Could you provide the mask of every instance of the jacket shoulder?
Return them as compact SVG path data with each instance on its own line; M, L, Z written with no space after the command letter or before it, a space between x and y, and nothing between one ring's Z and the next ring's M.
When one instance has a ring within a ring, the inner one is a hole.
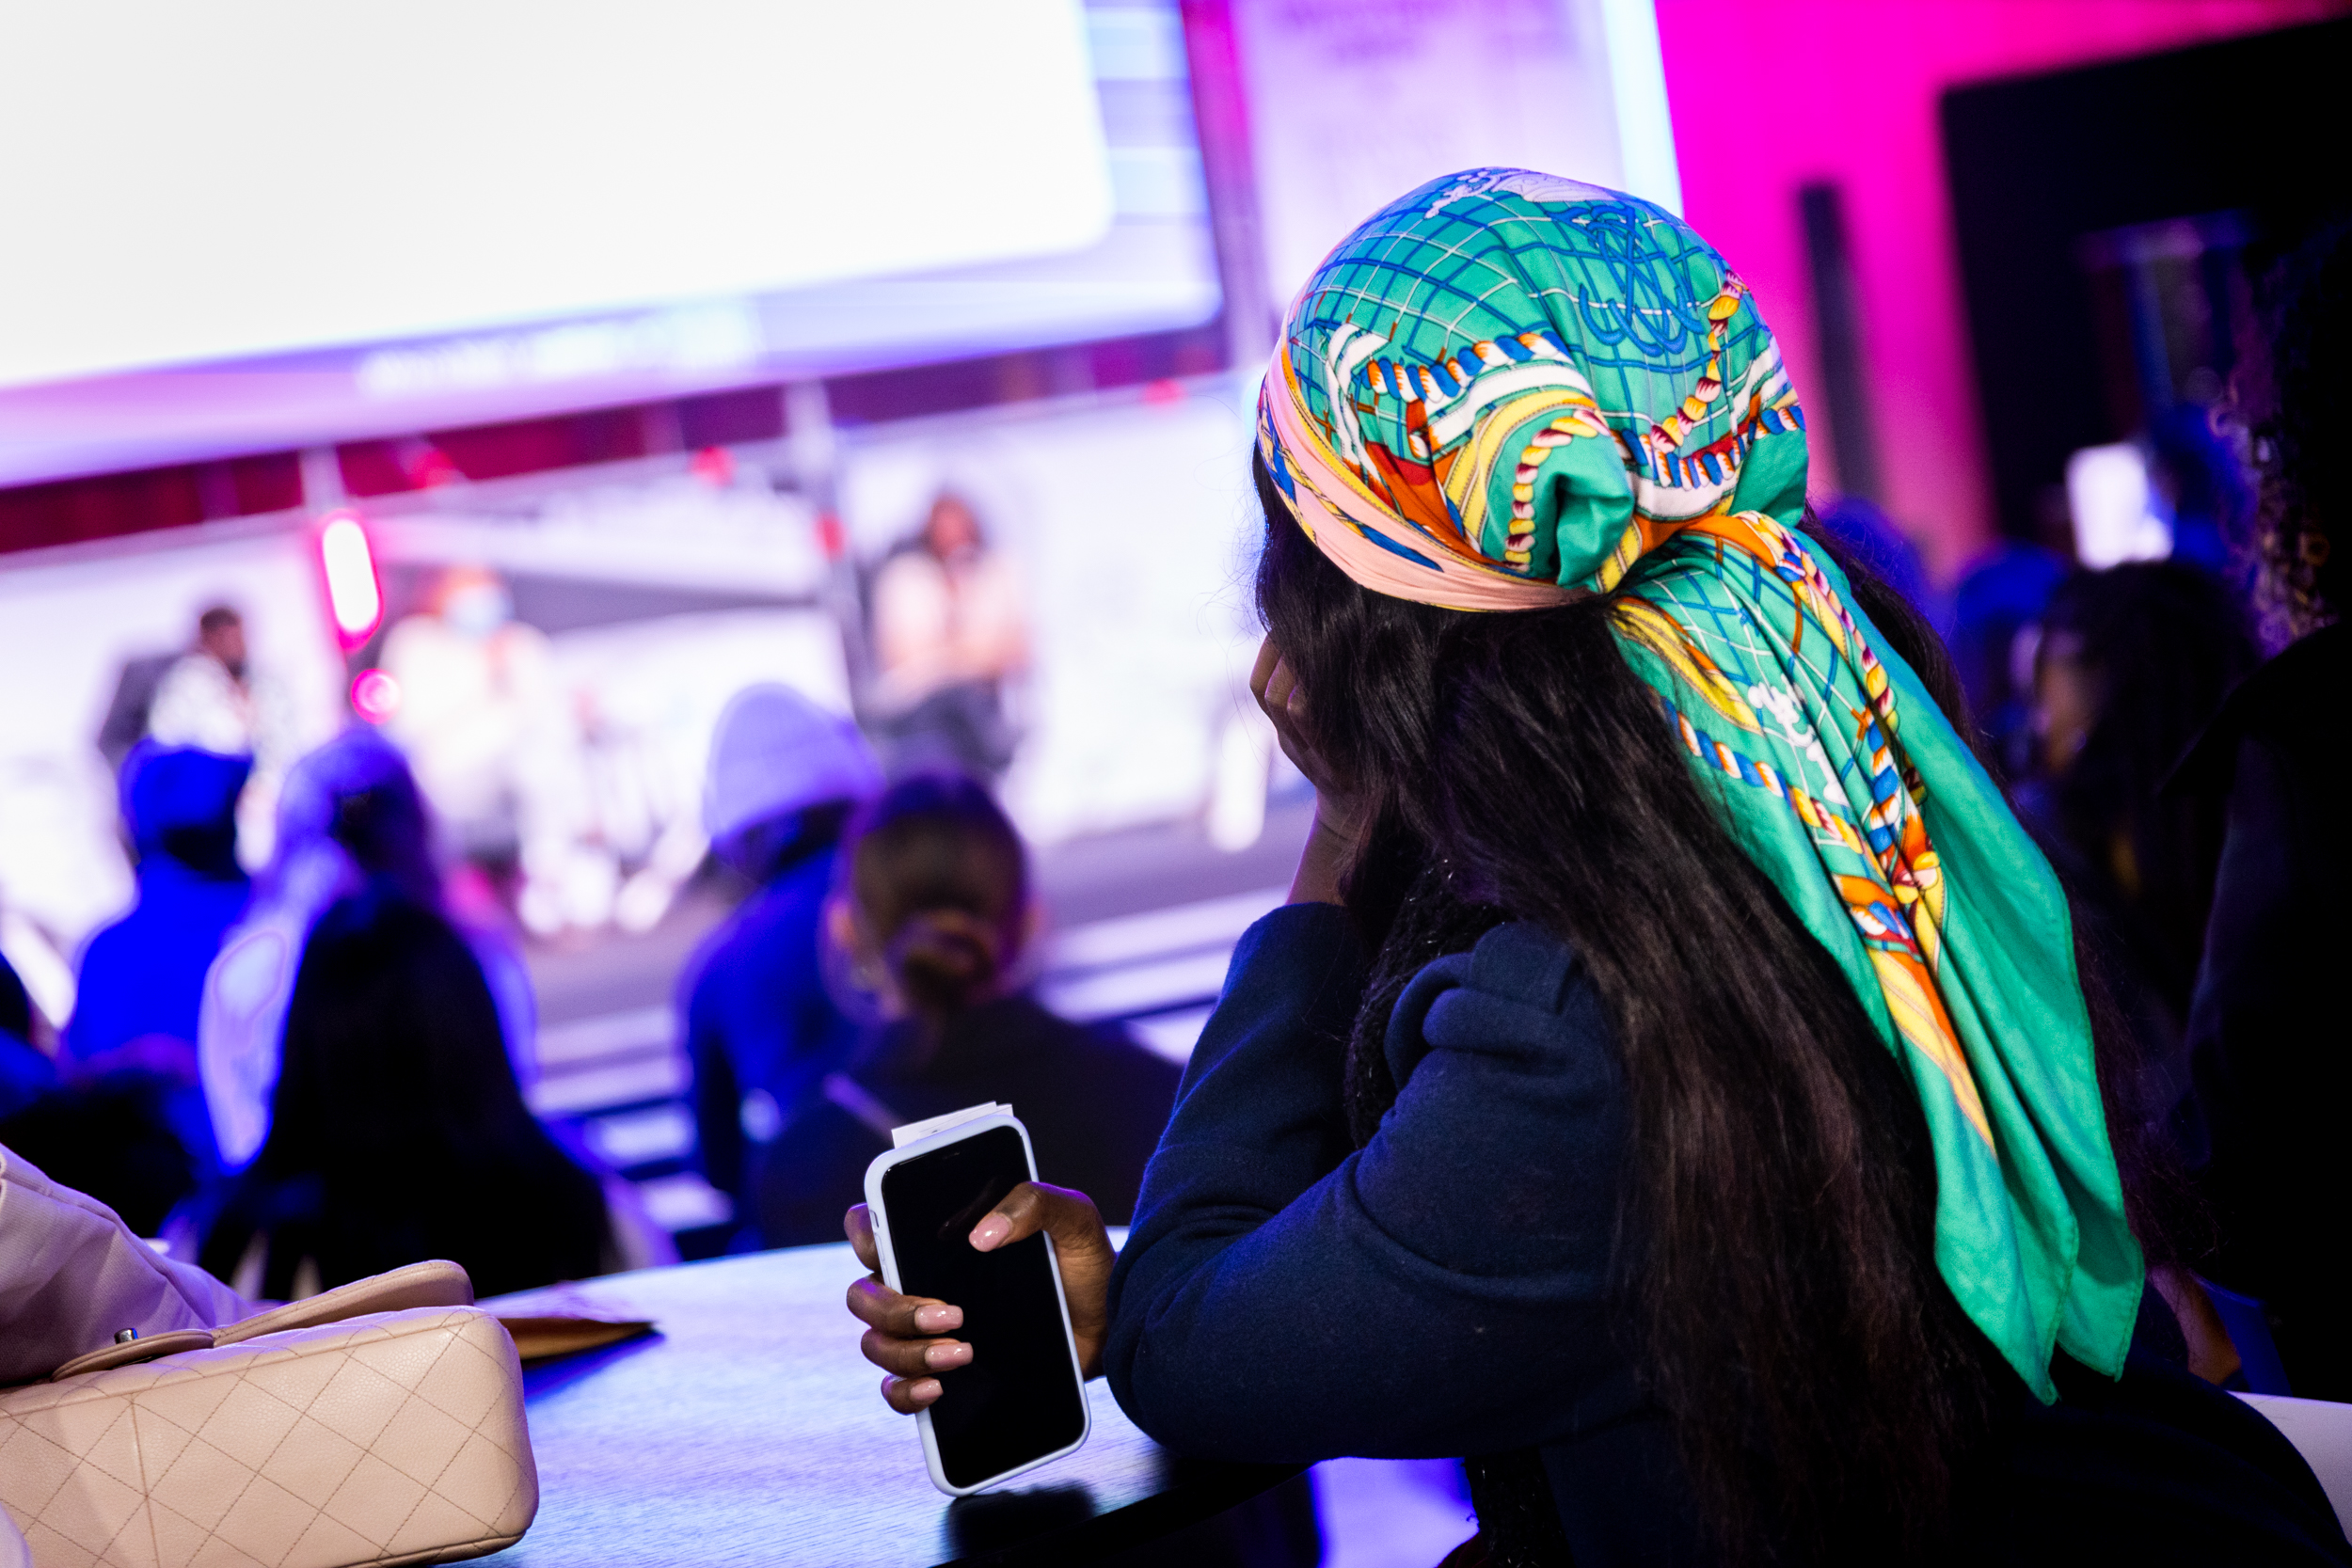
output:
M2291 755L2311 753L2314 762L2342 761L2352 710L2352 627L2340 622L2302 637L2259 668L2228 694L2217 712L2191 744L2164 787L2168 793L2183 792L2218 798L2232 787L2240 743L2253 739Z

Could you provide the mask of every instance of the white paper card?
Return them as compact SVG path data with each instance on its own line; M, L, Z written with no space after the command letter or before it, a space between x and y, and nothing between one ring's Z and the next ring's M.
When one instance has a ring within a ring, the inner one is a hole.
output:
M895 1128L892 1132L893 1148L903 1148L931 1134L970 1120L1001 1112L1009 1115L1012 1109L1009 1105L991 1101Z

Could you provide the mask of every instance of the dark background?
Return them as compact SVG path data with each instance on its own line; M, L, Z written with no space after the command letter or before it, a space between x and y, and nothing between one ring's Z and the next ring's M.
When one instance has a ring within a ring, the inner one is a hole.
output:
M2345 119L2352 107L2352 21L2342 20L2105 65L1954 88L1942 99L1942 123L1963 281L1999 525L2010 537L2038 537L2072 451L2137 435L2120 423L2111 351L2103 356L2093 278L2082 257L2084 236L2169 218L2235 212L2249 220L2242 267L2253 276L2316 229L2352 214L2352 171L2344 165Z

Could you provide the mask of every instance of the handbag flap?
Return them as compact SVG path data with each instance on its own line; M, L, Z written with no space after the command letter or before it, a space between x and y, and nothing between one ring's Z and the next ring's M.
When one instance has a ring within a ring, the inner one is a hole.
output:
M56 1369L48 1379L52 1382L191 1350L211 1348L215 1342L215 1330L193 1328L171 1331L111 1344L75 1358Z
M422 1307L472 1306L475 1299L469 1278L461 1265L450 1260L427 1260L354 1281L214 1330L212 1343L223 1347L264 1335L334 1323L358 1316Z
M101 1347L57 1367L48 1377L53 1382L188 1351L237 1344L257 1337L337 1323L355 1317L422 1307L471 1307L474 1299L469 1278L460 1265L449 1260L427 1260L360 1279L220 1327L181 1329Z

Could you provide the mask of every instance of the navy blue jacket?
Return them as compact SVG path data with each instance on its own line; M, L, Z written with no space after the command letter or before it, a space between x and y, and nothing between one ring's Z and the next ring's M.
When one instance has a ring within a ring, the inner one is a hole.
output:
M74 1013L64 1033L62 1061L85 1065L146 1036L162 1036L183 1044L192 1069L205 976L229 929L244 915L251 885L234 860L234 808L252 768L249 757L219 755L189 748L161 748L150 742L135 751L125 764L122 789L124 818L138 850L136 903L132 911L90 938L81 957ZM217 1148L205 1100L191 1078L167 1088L164 1106L174 1132L203 1172L217 1164Z
M76 1010L65 1033L68 1053L84 1062L147 1035L159 1034L194 1045L206 974L226 933L244 913L251 890L246 878L205 875L159 853L142 862L136 872L137 903L130 912L91 936L81 958Z
M1596 990L1572 952L1537 927L1509 924L1422 970L1402 994L1385 1041L1398 1097L1370 1143L1354 1148L1343 1107L1343 1053L1367 973L1343 912L1327 905L1279 909L1253 927L1236 949L1225 993L1190 1062L1111 1282L1105 1372L1124 1410L1163 1445L1200 1457L1295 1464L1342 1455L1446 1457L1536 1449L1579 1568L1710 1560L1664 1416L1643 1397L1609 1311L1608 1280L1629 1124L1622 1075ZM2344 1539L2309 1470L2272 1428L2229 1396L2137 1355L2120 1384L2060 1364L2061 1403L2044 1411L2020 1385L1967 1517L1993 1532L1995 1560L2065 1561L2076 1550L2124 1546L2141 1561L2344 1561Z
M690 960L683 982L685 1034L694 1077L693 1097L702 1163L707 1179L736 1200L739 1215L748 1216L758 1173L746 1170L747 1156L756 1163L757 1145L747 1150L742 1123L742 1102L756 1090L768 1096L779 1123L809 1097L824 1075L845 1063L859 1043L858 1027L836 1007L824 985L819 955L822 906L831 887L836 850L830 847L789 863L739 907Z
M2183 766L2178 785L2226 802L2227 832L2188 1027L2190 1056L2209 1154L2198 1180L2217 1222L2219 1248L2201 1268L2219 1283L2263 1299L2295 1394L2331 1401L2352 1401L2352 1265L2341 1242L2341 1217L2352 1194L2343 1146L2343 1110L2352 1092L2352 1002L2343 977L2352 932L2344 894L2352 855L2352 626L2340 623L2301 639L2238 687Z
M1270 1463L1340 1456L1446 1457L1559 1445L1565 1464L1549 1465L1581 1560L1611 1560L1610 1539L1690 1515L1663 1417L1644 1401L1607 1312L1608 1279L1627 1130L1625 1095L1597 998L1570 952L1537 927L1509 924L1417 974L1397 1006L1386 1044L1398 1099L1369 1145L1354 1150L1342 1101L1345 1042L1367 974L1343 912L1329 905L1289 905L1257 923L1236 949L1226 992L1186 1069L1173 1118L1147 1171L1136 1221L1115 1272L1105 1371L1122 1405L1152 1436L1180 1451Z

